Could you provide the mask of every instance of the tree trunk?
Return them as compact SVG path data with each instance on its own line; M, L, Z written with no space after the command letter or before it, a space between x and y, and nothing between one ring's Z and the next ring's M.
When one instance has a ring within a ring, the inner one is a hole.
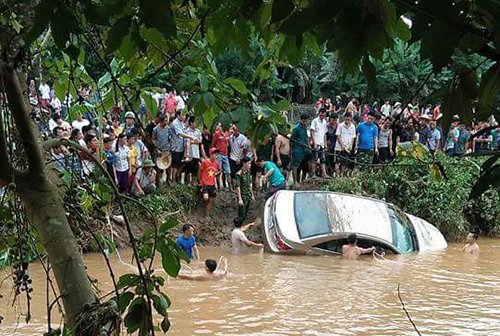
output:
M14 183L16 190L23 202L29 218L36 228L49 257L63 303L65 314L66 329L73 330L77 315L81 312L85 305L97 302L94 294L80 253L78 249L75 237L69 225L56 182L59 180L52 171L46 167L44 154L40 135L30 118L25 96L17 74L13 66L0 60L0 80L5 84L5 88L8 98L10 112L14 118L17 130L22 136L22 141L29 167L26 172L22 172L12 167L10 158L4 149L5 136L0 137L0 144L1 156L9 159L0 161L0 178L3 182ZM11 177L1 173L6 170L12 172Z

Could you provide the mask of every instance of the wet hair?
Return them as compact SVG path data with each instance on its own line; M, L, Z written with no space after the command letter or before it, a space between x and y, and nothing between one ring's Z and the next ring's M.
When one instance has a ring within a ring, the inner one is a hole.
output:
M357 239L357 235L354 233L350 233L348 237L348 243L351 244L352 244L356 243Z
M239 217L237 217L233 219L233 222L236 228L240 228L242 225L244 221L243 218Z
M183 233L192 228L194 227L190 224L188 223L187 223L183 225L182 230Z
M215 272L215 271L217 268L217 262L215 260L211 259L207 259L205 262L205 266L207 267L210 272L211 273Z
M471 232L472 235L474 240L477 240L479 236L477 232Z
M303 113L302 115L301 113L300 120L308 120L309 118L309 116L307 114Z

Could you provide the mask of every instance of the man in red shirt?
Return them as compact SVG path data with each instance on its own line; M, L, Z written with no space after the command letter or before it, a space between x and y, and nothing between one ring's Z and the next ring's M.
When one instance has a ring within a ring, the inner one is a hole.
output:
M221 168L223 175L224 176L220 175L219 182L219 190L223 187L228 188L230 183L229 184L230 166L228 156L228 148L229 144L230 132L222 130L222 125L218 124L215 130L216 130L212 140L212 147L216 148L219 152L218 159L219 164Z
M216 198L215 185L216 178L220 173L220 166L217 158L219 154L219 150L214 147L210 149L210 157L202 161L199 171L199 180L201 184L201 191L204 201L206 205L206 215L210 214L213 204L213 198Z

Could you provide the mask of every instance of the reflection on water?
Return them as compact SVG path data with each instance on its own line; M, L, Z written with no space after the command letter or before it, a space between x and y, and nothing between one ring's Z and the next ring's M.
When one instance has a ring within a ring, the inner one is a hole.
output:
M229 254L229 249L201 247L202 258L218 258L222 253L228 257L230 276L219 282L193 282L169 279L166 290L174 305L169 313L172 321L171 335L416 335L405 315L397 298L397 284L401 283L401 293L410 314L423 335L500 335L500 282L499 278L500 240L482 239L480 258L460 253L461 246L452 244L446 251L397 257L384 261L373 260L369 258L357 262L343 260L335 257L283 256L259 253L236 257ZM7 316L0 328L0 335L41 335L45 330L45 285L43 281L43 272L37 263L30 266L30 275L35 281L33 318L29 325L17 324L11 308L12 298L8 283L0 290L4 296L0 301L0 315ZM113 289L100 254L85 255L85 260L92 276L100 279L100 288L105 292ZM114 260L117 275L127 273L130 269ZM195 272L203 270L202 262L194 262L191 266ZM54 320L60 321L54 313ZM25 312L22 306L19 313ZM126 257L131 256L124 251Z

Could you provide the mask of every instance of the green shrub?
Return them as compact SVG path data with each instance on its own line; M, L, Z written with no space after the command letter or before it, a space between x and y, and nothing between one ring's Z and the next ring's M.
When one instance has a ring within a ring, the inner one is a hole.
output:
M482 159L463 158L459 159L451 159L439 154L435 160L441 164L442 170L436 165L429 165L424 162L431 162L431 158L425 153L418 153L419 157L408 155L400 155L394 165L389 165L381 168L363 169L352 176L335 179L323 187L324 190L368 196L388 201L398 206L406 212L422 218L436 225L447 239L454 241L462 237L470 230L478 231L485 235L495 235L500 233L500 197L498 189L488 191L479 200L469 201L468 198L472 185L479 175Z

